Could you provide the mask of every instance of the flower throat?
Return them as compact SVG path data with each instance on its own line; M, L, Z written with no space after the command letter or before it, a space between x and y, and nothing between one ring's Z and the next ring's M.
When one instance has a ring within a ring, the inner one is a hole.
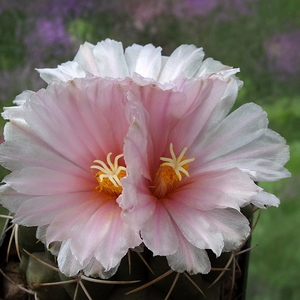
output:
M126 169L124 166L120 166L118 162L120 158L124 156L124 154L120 154L116 156L112 164L111 158L112 152L107 154L107 163L100 160L93 161L99 165L93 165L89 168L98 170L98 172L94 175L98 182L98 186L95 188L100 192L102 192L110 194L114 194L118 195L122 193L122 185L120 179L126 176Z
M175 154L173 149L173 145L171 142L170 146L170 150L171 158L161 157L160 156L160 160L164 162L160 166L156 174L154 179L153 194L159 199L163 198L170 192L174 189L177 183L183 179L183 175L189 177L188 169L191 162L195 160L195 158L186 159L184 156L188 148L186 146L182 151L177 158Z

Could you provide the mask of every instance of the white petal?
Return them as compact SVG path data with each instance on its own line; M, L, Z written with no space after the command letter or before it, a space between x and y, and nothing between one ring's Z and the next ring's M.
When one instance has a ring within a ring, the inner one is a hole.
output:
M212 218L213 226L222 233L224 244L223 252L227 252L229 251L236 250L245 240L249 236L250 232L250 228L248 219L244 215L238 211L233 209L221 209L219 210L217 209L210 212L209 217Z
M130 75L129 74L127 64L125 59L123 47L121 42L117 42L113 40L107 39L104 41L100 42L94 47L93 52L96 59L100 77L120 78L122 79Z
M81 174L78 174L78 176L74 175L44 168L34 167L29 167L22 170L16 170L10 174L5 177L4 182L20 193L31 195L45 195L77 192L80 191L87 191L95 189L95 184L93 181L91 175L91 180L81 177Z
M73 255L70 248L70 239L66 241L62 242L61 247L58 254L57 260L60 271L65 275L69 277L71 277L77 275L79 271L83 269L84 266L79 263Z
M48 226L49 225L44 225L42 226L38 226L37 229L36 234L36 238L42 242L42 243L46 244L46 233ZM54 252L51 251L52 254L56 256L57 256L59 248L61 243L59 242L55 242L57 243L53 243L54 245L53 246Z
M289 147L285 144L285 140L280 135L273 131L268 129L263 135L246 145L215 159L202 167L202 171L208 171L222 168L225 169L236 167L246 173L255 181L264 181L262 182L275 181L284 178L290 177L290 172L282 166L289 160Z
M18 170L28 167L33 167L35 166L49 168L76 174L80 172L80 168L66 159L57 154L50 146L34 135L32 131L27 124L19 120L15 120L7 123L4 128L5 142L0 145L0 161L3 166L11 171Z
M147 78L151 78L156 80L161 68L161 48L159 47L155 48L151 43L143 47L139 45L134 44L133 46L126 48L125 52L125 56L128 66L129 70L129 74L132 78L133 72L137 73L142 76Z
M65 211L68 210L77 205L79 205L84 201L88 199L94 195L90 192L80 193L54 194L33 197L23 202L18 209L15 216L15 221L19 224L27 226L38 226L50 224L52 220Z
M82 78L86 77L86 73L78 63L74 61L70 61L60 65L56 68L52 68L36 69L40 74L41 78L49 84L53 82L59 82L61 81L66 82L75 78Z
M72 247L72 251L76 257L80 262L85 260L90 255L94 256L102 265L106 272L118 265L123 257L127 253L128 249L137 246L142 242L137 232L124 223L120 216L121 208L112 200L102 204L89 218L86 223L83 223L78 233L73 238L71 243Z
M210 218L210 211L201 211L194 208L190 207L186 204L181 203L173 200L174 201L166 201L165 205L171 216L174 221L183 235L191 244L200 249L210 249L219 256L222 251L224 246L224 242L222 237L222 233L214 227L214 220Z
M179 231L178 236L180 243L177 251L172 255L166 256L170 267L175 271L181 273L185 271L191 274L195 274L199 273L206 274L210 271L211 267L210 261L206 251L198 248L189 243L183 236Z
M93 52L95 46L90 43L86 42L84 44L80 46L79 50L74 59L74 61L78 63L84 71L94 75L95 76L100 76L96 58Z
M199 163L203 164L214 159L225 155L233 151L250 143L264 134L267 129L268 121L265 113L260 106L253 103L249 103L242 106L233 112L209 132L203 132L203 138L197 146L192 150L196 153L200 154L197 159Z
M118 270L119 264L113 268L108 271L105 271L104 267L101 264L97 259L93 258L92 258L89 263L83 270L83 271L86 276L90 276L95 278L98 277L102 278L103 279L107 279L113 276L116 272Z
M17 104L17 106L5 107L4 108L4 112L1 114L4 119L16 119L24 121L23 119L22 112L22 107L25 103L30 97L30 96L34 94L35 92L29 90L25 90L27 91L24 91L20 94L13 100L13 103Z
M228 251L236 249L244 240L248 235L250 231L249 222L238 210L232 209L216 209L205 211L201 211L188 206L188 203L184 204L177 201L167 201L165 204L171 216L184 236L191 244L200 249L211 249L218 257L222 251Z
M177 78L178 76L183 75L187 78L192 78L200 67L204 56L203 48L197 48L193 45L182 45L175 50L168 59L159 77L158 82L163 83L171 81Z
M251 198L257 194L261 189L250 179L248 175L236 168L235 169L225 170L206 173L195 176L191 173L191 178L186 180L172 195L171 200L179 201L200 210L209 210L217 208L233 208L239 210L239 208L251 203Z
M264 209L268 207L269 206L273 206L278 207L280 203L280 201L275 195L262 191L262 192L258 194L253 197L251 203L256 206Z
M215 73L217 73L223 70L227 70L231 69L231 67L224 65L219 61L215 60L211 58L206 58L201 65L201 66L196 75L195 76L195 77L199 77Z
M153 253L153 255L162 255L160 256L169 255L175 253L179 245L176 230L175 232L174 224L169 215L169 214L161 203L157 203L156 208L152 216L143 226L141 233L143 239L145 244Z
M18 105L22 105L26 102L25 101L29 99L32 94L34 94L34 92L30 90L26 90L24 91L20 94L16 96L16 98L12 101L16 104Z
M238 93L239 85L239 81L233 78L231 78L227 83L225 91L224 91L222 96L217 103L209 119L206 123L205 128L208 132L209 129L214 127L218 125L228 114L232 108L235 102Z
M0 202L4 207L8 209L12 212L15 213L21 204L32 197L33 196L21 194L16 191L6 184L0 186L0 193L1 197L0 198Z

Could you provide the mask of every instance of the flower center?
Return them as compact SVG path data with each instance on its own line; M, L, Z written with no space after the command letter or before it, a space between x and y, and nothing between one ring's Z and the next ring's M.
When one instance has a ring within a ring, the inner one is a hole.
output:
M170 150L171 158L161 157L160 156L160 160L164 162L160 166L156 174L154 181L154 195L159 199L163 198L166 194L173 190L177 182L182 180L184 175L185 176L189 177L188 169L189 167L189 163L195 160L195 158L186 159L184 156L188 148L186 146L182 151L177 158L175 154L173 149L173 145L171 142L170 146Z
M98 182L97 190L101 192L112 194L116 194L118 195L122 193L122 185L120 179L126 175L126 168L118 164L119 159L124 156L124 154L120 154L116 156L112 164L111 158L112 152L107 154L107 163L100 160L93 161L99 165L93 165L89 168L98 170L98 172L94 175Z

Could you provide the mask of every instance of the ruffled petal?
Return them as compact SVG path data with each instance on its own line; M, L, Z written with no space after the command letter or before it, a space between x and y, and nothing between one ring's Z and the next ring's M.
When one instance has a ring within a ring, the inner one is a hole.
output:
M239 208L245 206L251 202L252 197L256 196L260 191L260 189L248 176L238 169L216 171L195 176L185 180L177 188L169 197L173 201L178 201L196 209L203 210L209 210L217 208L233 208L239 210Z
M129 75L127 64L125 59L123 47L121 42L117 42L113 40L107 39L103 41L98 43L93 49L93 53L95 57L99 73L94 75L101 77L119 78L123 79ZM79 59L79 57L76 58Z
M14 218L14 222L22 225L29 226L39 226L49 224L59 215L75 206L80 205L84 201L90 199L94 195L90 192L76 192L78 193L55 194L46 195L34 197L25 201L21 204L17 210Z
M202 63L199 69L195 75L195 77L204 77L208 75L215 74L221 75L223 71L223 75L225 71L229 72L228 71L232 74L229 75L233 75L234 74L240 70L238 69L231 69L233 68L226 65L224 65L219 61L215 60L211 58L206 58Z
M83 271L86 276L90 276L95 278L99 277L103 279L107 279L113 276L116 272L119 266L119 264L113 268L112 268L108 271L106 271L99 261L94 258L92 258L88 264L83 270Z
M280 135L267 128L268 121L265 113L258 105L252 104L245 104L233 113L229 115L226 119L213 129L207 132L205 136L198 145L193 148L196 154L201 148L201 154L193 165L198 168L200 172L205 172L220 169L230 169L234 167L238 167L244 172L250 175L251 179L257 181L272 181L282 179L291 175L283 166L289 160L289 149L284 140Z
M170 267L175 271L181 273L186 271L191 275L199 273L206 274L210 271L211 267L210 261L206 251L198 248L194 246L186 240L186 239L177 228L177 235L179 242L179 246L177 250L174 254L167 256L167 259Z
M100 73L98 67L98 63L93 51L95 47L94 45L88 42L85 42L84 44L80 46L79 50L76 55L74 59L75 62L83 68L86 73L89 73L95 76L99 76L100 78Z
M68 173L73 174L78 174L81 170L77 165L62 157L41 139L29 128L27 124L21 121L14 120L7 123L4 128L5 142L0 145L0 160L2 165L11 171L23 169L29 167L42 167ZM22 114L24 117L24 112Z
M147 125L149 118L149 114L144 108L138 97L134 94L129 91L127 97L129 101L126 107L126 115L128 120L131 124L124 140L124 155L128 174L139 174L146 178L150 179L151 175L148 166L148 153L147 148L149 145Z
M155 204L149 192L148 188L151 178L151 171L149 168L147 150L149 144L147 126L148 114L143 107L141 101L132 94L128 94L129 101L126 112L128 120L132 123L124 140L124 160L125 158L127 176L121 180L123 189L122 194L117 200L123 211L122 214L124 220L133 226L138 228L151 217L155 208Z
M79 263L77 259L72 254L70 247L70 240L67 240L61 243L60 250L59 249L57 260L60 271L65 275L69 277L71 277L77 275L84 267L83 265Z
M239 246L248 235L250 231L249 222L239 211L232 209L217 209L205 211L202 211L195 209L177 201L166 201L165 205L171 216L184 236L191 244L200 249L211 249L218 257L222 251L227 251L235 249Z
M49 84L54 82L58 83L61 81L66 82L75 78L82 78L86 77L86 73L78 63L74 61L70 61L60 65L56 68L50 68L36 69L40 74L40 76L45 82Z
M32 94L34 94L34 92L30 90L26 90L24 91L20 94L16 96L17 97L13 100L13 104L14 103L18 105L23 105L26 101L27 100L29 99Z
M176 252L179 244L175 228L173 222L170 217L169 214L161 203L156 203L155 211L153 212L153 216L145 223L141 232L141 235L145 244L153 253L153 255L170 255Z
M126 223L130 224L134 228L140 229L142 225L152 216L155 209L155 202L153 197L149 192L148 186L145 182L149 182L148 180L138 176L137 174L132 174L122 180L123 191L121 196L116 200L122 209L122 217Z
M18 106L4 107L4 110L1 115L5 119L18 119L19 121L22 120L23 122L22 111L22 107L25 103L30 97L30 96L34 94L35 92L28 90L26 90L21 93L22 94L17 95L15 99L12 102Z
M248 237L251 231L248 219L240 212L236 210L228 208L230 209L218 209L212 210L209 214L209 218L211 218L213 225L216 229L216 230L220 231L223 237L224 245L223 252L228 252L236 249L241 246Z
M77 257L79 261L82 261L91 254L101 263L106 271L108 271L118 265L123 257L127 252L129 248L133 248L137 246L142 242L137 231L132 230L128 225L124 223L120 216L121 210L117 204L113 201L107 201L102 205L92 214L87 222L82 227L76 236L72 238L71 245L73 254Z
M253 197L251 203L256 206L260 208L265 209L269 206L273 206L278 207L280 203L280 200L274 195L263 191Z
M56 68L35 69L40 73L41 78L49 84L53 82L59 82L61 81L66 82L78 78L84 78L89 74L100 77L106 77L123 79L129 75L128 69L124 54L122 43L107 39L104 41L100 42L95 46L87 42L81 46L73 61L61 64Z
M24 110L24 118L34 134L56 153L84 169L88 170L94 160L105 156L114 149L119 153L112 153L115 155L122 153L123 139L128 129L129 124L124 114L124 109L125 95L123 89L128 87L127 83L121 84L116 84L112 81L98 78L92 79L78 79L73 81L72 84L51 85L47 90L42 91L31 97L30 101ZM116 100L111 101L112 98Z
M76 237L81 230L82 226L87 223L89 219L99 208L104 200L99 197L94 199L93 198L85 199L83 198L81 202L76 205L63 210L53 219L47 230L46 237L47 243L47 247L51 242L68 240Z
M65 193L71 193L83 191L87 191L91 190L96 187L95 181L91 175L89 179L84 178L87 176L73 175L44 168L34 167L29 167L24 169L15 171L9 175L5 177L3 181L10 186L15 190L20 193L30 195L47 195Z
M231 78L228 80L224 80L222 81L226 81L226 87L223 93L223 94L217 102L210 116L205 125L205 130L209 131L212 127L213 128L223 121L223 120L228 114L232 108L234 104L238 94L238 91L240 87L239 81L235 78Z
M82 269L86 276L99 277L103 279L107 279L114 275L117 270L119 265L113 268L108 271L106 271L99 261L95 258L91 258L88 263L80 264L73 254L71 248L70 244L70 240L62 242L59 246L58 253L58 257L57 259L60 270L63 274L69 277L76 276Z
M120 209L115 201L107 201L99 199L88 199L84 202L78 203L74 206L64 210L53 219L47 230L46 236L48 245L53 241L60 241L69 240L69 244L72 254L81 265L85 267L84 262L89 261L89 257L95 257L107 271L117 266L122 258L127 252L129 248L133 248L141 243L141 241L137 231L133 231L128 225L124 223L120 217Z
M9 210L14 213L17 211L21 204L32 197L33 196L21 194L16 191L6 184L0 186L0 196L1 194L0 200L2 205Z
M197 153L201 149L199 154L195 163L198 167L206 162L222 156L250 143L264 134L267 129L268 121L265 113L260 106L253 103L249 103L242 106L233 112L215 127L207 132L202 132L203 136L199 143L193 147L193 152Z
M30 90L26 90L21 93L22 94L17 95L13 101L14 104L16 104L16 106L4 107L3 108L4 111L1 114L4 119L23 119L21 115L20 116L20 112L22 112L22 107L30 97L31 95L35 94L35 92Z
M204 53L202 48L198 48L193 45L182 45L175 50L168 59L165 64L162 70L158 80L161 83L169 82L175 79L181 75L184 75L184 77L189 78L193 77L198 70L204 57Z
M126 48L125 52L125 56L129 71L129 76L132 77L134 72L145 78L150 78L156 80L161 69L161 47L155 47L151 44L144 46L142 46L135 44L130 47Z
M169 149L169 142L168 138L173 129L186 110L185 105L185 95L181 93L175 93L171 90L164 91L157 86L148 85L141 87L132 84L132 88L128 94L128 104L134 114L132 118L134 121L131 127L131 131L127 135L128 139L134 133L135 137L130 139L135 143L143 139L144 139L147 147L145 152L141 151L144 156L146 161L147 169L150 167L150 172L152 172L152 168L159 162L152 159L158 159L166 148ZM137 131L134 131L133 128L141 128Z
M229 110L232 106L232 100L234 99L226 97L228 82L215 78L211 78L206 80L191 80L190 82L186 82L182 94L183 94L181 102L186 101L185 106L181 106L182 115L175 126L171 127L174 128L169 136L169 142L171 142L179 148L189 147L194 143L192 142L198 143L202 133L208 125L208 123L216 113L215 111L220 111L220 104L224 110Z
M38 226L36 232L36 238L42 242L42 243L46 244L46 232L49 225L48 224L46 225ZM54 242L49 249L53 255L57 256L60 246L61 243L59 242ZM52 253L52 248L54 248L54 250ZM54 247L52 247L53 244Z

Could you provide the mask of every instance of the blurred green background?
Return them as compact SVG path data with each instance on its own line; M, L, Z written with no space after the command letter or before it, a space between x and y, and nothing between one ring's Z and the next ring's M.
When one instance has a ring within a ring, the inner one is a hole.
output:
M247 300L278 300L283 299L298 300L300 292L300 277L298 269L300 265L300 240L299 236L300 220L300 203L298 199L300 187L300 47L300 0L186 0L182 1L154 0L143 1L131 0L88 0L84 1L70 0L0 0L0 106L10 106L13 99L25 89L37 90L45 85L33 68L54 67L67 60L72 60L81 43L88 41L94 44L106 38L111 38L123 42L124 48L134 43L145 44L150 43L162 47L165 55L169 55L180 44L194 44L199 47L203 47L207 57L212 57L224 63L241 69L239 76L244 83L235 107L247 102L254 102L262 106L268 114L271 128L286 138L291 150L291 159L287 166L292 173L292 178L273 183L264 183L260 185L280 197L282 202L279 208L270 208L262 212L258 225L253 234L252 245L259 244L251 253ZM1 130L5 121L0 120ZM1 177L7 172L2 170Z

